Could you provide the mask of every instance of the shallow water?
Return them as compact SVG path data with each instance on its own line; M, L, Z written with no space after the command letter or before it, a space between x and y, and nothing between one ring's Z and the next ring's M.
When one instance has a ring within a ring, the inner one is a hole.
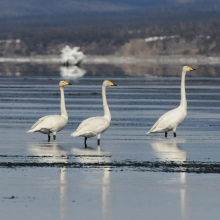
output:
M2 76L0 83L0 129L1 135L0 150L1 166L0 195L1 203L0 210L5 219L74 219L109 219L218 219L220 212L218 207L220 195L220 178L217 166L220 162L219 110L220 78L208 77L186 77L186 91L188 103L188 114L186 120L177 128L177 137L173 139L172 132L168 132L168 138L164 138L164 134L156 134L146 135L146 133L160 116L167 111L178 106L180 97L180 77L129 77L113 72L111 76L104 77L99 73L78 78L54 74L42 75L31 71L30 75ZM102 115L103 111L101 96L101 85L104 79L109 79L119 86L107 88L107 98L112 117L111 127L101 136L101 147L96 147L96 138L87 139L88 149L84 149L83 138L70 136L82 120L88 117ZM65 129L58 133L56 142L47 143L47 136L39 133L25 134L37 119L48 114L59 114L59 81L64 79L69 81L74 85L65 87L66 106L69 116L69 122ZM214 174L204 174L200 167L195 167L192 163L213 165ZM170 169L170 162L181 165L175 169ZM189 163L193 170L186 170L182 164ZM141 166L148 161L151 167ZM157 167L160 161L165 167Z

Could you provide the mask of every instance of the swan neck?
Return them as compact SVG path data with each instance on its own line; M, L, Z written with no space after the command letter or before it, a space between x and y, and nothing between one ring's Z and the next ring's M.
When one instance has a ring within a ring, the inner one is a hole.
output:
M187 103L185 89L185 79L186 71L183 70L182 72L181 87L181 99L180 106L186 108L187 108Z
M103 103L104 113L104 117L106 117L110 120L108 121L111 121L111 116L107 101L106 96L106 86L104 85L102 85L102 95Z
M68 116L65 105L64 89L63 87L62 87L60 87L60 92L61 98L60 102L61 101L60 103L61 115L62 116L68 120Z

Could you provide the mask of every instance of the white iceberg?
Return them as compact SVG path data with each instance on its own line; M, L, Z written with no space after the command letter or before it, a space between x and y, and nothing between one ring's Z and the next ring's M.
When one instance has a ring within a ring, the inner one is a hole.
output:
M82 51L78 51L80 50L80 47L73 47L73 49L71 49L67 44L61 51L61 62L62 64L67 66L72 65L79 65L85 57L86 57Z

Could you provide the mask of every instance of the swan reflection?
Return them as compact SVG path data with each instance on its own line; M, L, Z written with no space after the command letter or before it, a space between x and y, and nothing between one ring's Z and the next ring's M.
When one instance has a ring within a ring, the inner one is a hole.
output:
M68 161L68 154L66 150L62 147L62 143L57 143L55 140L54 142L36 143L29 143L29 147L28 149L30 154L37 156L37 161L41 163L47 162L48 163L60 162L61 163L67 163ZM68 209L67 211L68 203L67 205L68 198L66 172L66 168L61 166L60 171L60 179L59 177L60 185L59 197L60 203L60 219L63 220L67 219L67 217Z
M104 169L100 171L102 175L102 179L100 179L102 182L102 219L105 220L109 220L113 219L112 214L112 196L111 189L110 168L108 167L104 167ZM73 155L77 155L80 157L76 157L78 162L85 163L91 163L98 162L96 163L107 162L105 163L111 162L109 152L107 152L101 151L100 146L97 146L97 148L88 147L86 148L72 148L71 151ZM95 178L94 180L90 179L90 182L97 181L97 176L93 177Z
M86 73L87 71L77 66L61 66L60 69L60 73L61 77L65 79L66 80L76 80L81 77L83 77Z
M110 157L110 153L101 150L100 146L97 146L97 148L90 147L84 148L73 148L71 149L71 153L74 155L79 155L76 158L77 161L83 163L88 163L99 162L97 163L104 162L111 162Z
M165 161L171 161L182 162L186 160L186 151L181 149L179 146L179 143L185 143L185 139L179 139L179 141L178 143L172 140L170 141L172 142L168 142L169 140L167 142L157 143L151 143L151 145L156 154L156 155L160 160Z
M178 138L180 139L173 139L163 140L163 142L158 143L160 142L151 143L151 145L158 159L162 161L169 161L182 162L186 161L187 157L186 156L186 151L182 149L179 147L180 143L186 143L185 139ZM176 181L177 181L176 184L181 184L180 194L181 202L181 212L182 220L186 220L190 219L190 215L189 217L190 211L190 199L191 197L189 192L187 192L187 188L185 187L187 179L186 178L186 173L184 172L180 172L179 177Z

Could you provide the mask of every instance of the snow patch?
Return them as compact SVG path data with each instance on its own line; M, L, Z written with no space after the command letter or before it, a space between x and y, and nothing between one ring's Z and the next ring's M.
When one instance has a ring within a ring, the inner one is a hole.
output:
M21 42L21 40L20 39L12 40L14 39L6 40L2 39L1 41L0 39L0 44L13 43L13 42L17 43L17 44Z
M178 35L174 35L172 36L158 36L150 37L145 39L145 42L157 41L161 40L160 41L167 39L171 39L178 38L180 37Z

